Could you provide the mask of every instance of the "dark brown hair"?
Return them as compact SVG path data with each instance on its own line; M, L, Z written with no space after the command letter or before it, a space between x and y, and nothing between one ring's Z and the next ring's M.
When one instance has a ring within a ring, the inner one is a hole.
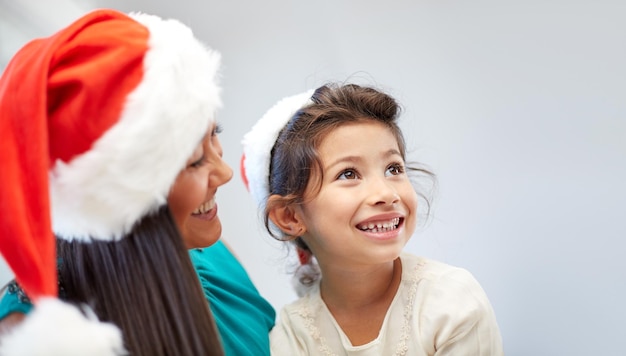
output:
M336 128L347 124L368 121L382 123L396 138L402 158L406 162L406 146L403 134L397 123L402 108L393 97L377 89L353 84L339 84L331 83L318 88L311 97L313 103L302 108L295 113L280 133L271 153L269 179L269 195L278 195L282 197L280 201L269 201L264 213L265 227L272 236L280 240L293 239L297 246L310 252L303 240L296 236L278 236L270 224L269 213L278 204L300 204L304 202L304 194L310 184L315 184L317 190L321 188L323 169L317 150L324 138ZM435 175L428 170L415 165L406 169L413 173L427 177L434 181ZM416 189L419 196L425 201L428 208L430 207L430 200L428 196ZM313 172L319 173L313 182ZM311 282L310 277L304 276L307 281Z
M59 270L60 296L69 302L89 305L101 320L113 322L122 330L125 346L131 355L189 355L223 355L215 323L184 244L168 208L164 206L157 213L144 217L125 238L119 241L96 241L89 243L57 239L57 252L59 259Z

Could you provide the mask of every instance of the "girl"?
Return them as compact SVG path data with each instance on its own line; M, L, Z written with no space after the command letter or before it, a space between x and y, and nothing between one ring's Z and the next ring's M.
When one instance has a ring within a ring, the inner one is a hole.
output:
M264 116L244 138L244 174L250 190L264 208L266 229L275 237L295 242L301 263L307 267L299 280L308 287L300 299L284 307L270 336L272 355L502 355L501 338L492 307L478 282L465 270L403 252L404 246L415 231L417 220L418 196L409 179L404 139L397 123L400 108L393 98L375 89L351 84L325 86L281 101Z

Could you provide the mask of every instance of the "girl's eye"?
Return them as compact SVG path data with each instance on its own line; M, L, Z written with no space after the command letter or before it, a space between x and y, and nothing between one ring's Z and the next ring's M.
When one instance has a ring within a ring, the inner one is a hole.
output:
M393 163L395 164L392 164L387 168L386 173L387 176L391 175L391 176L403 174L405 171L405 167L401 164L397 163Z
M337 178L338 180L347 179L357 179L358 177L358 176L355 170L351 169L346 169L339 174Z

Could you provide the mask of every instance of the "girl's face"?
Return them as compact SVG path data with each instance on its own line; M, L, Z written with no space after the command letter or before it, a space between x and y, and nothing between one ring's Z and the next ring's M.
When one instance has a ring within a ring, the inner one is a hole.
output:
M405 171L405 166L396 139L389 129L374 120L341 126L328 134L321 142L318 151L323 167L323 179L320 190L316 197L312 187L316 179L311 179L305 195L305 203L295 209L295 213L305 230L302 236L322 266L331 264L342 267L388 262L396 259L414 231L416 225L417 195Z
M222 148L217 135L219 131L218 127L214 124L209 133L197 147L188 161L186 167L178 175L168 197L168 203L175 221L182 235L185 244L188 249L210 246L220 238L222 228L217 212L217 205L215 199L217 188L230 180L233 174L232 170L222 159Z

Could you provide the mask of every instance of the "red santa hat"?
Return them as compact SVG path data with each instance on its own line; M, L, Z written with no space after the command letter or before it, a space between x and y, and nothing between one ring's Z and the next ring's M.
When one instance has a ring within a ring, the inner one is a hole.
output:
M260 211L264 211L270 192L269 181L271 153L280 133L298 111L304 107L313 104L312 97L315 90L311 89L301 93L283 98L268 110L244 137L242 141L243 153L240 163L240 171L243 182L257 204ZM303 296L309 290L308 286L302 285L299 281L302 275L311 275L317 273L317 268L310 253L296 246L295 248L300 266L292 278L292 285L299 296Z
M269 173L271 157L271 152L280 133L297 111L304 107L313 103L311 98L315 90L311 89L304 92L281 99L264 114L261 118L244 137L242 141L243 149L243 154L240 163L240 171L243 182L261 210L265 208L266 201L269 195Z
M111 10L97 10L84 16L52 36L31 41L15 55L0 78L0 161L3 183L0 187L0 251L22 287L35 303L35 311L57 295L55 233L59 238L89 242L93 239L114 241L123 237L139 219L162 206L176 177L212 122L216 111L221 105L218 78L220 55L199 42L188 27L175 20L165 20L146 14L127 15ZM4 351L9 342L3 338L0 351Z

